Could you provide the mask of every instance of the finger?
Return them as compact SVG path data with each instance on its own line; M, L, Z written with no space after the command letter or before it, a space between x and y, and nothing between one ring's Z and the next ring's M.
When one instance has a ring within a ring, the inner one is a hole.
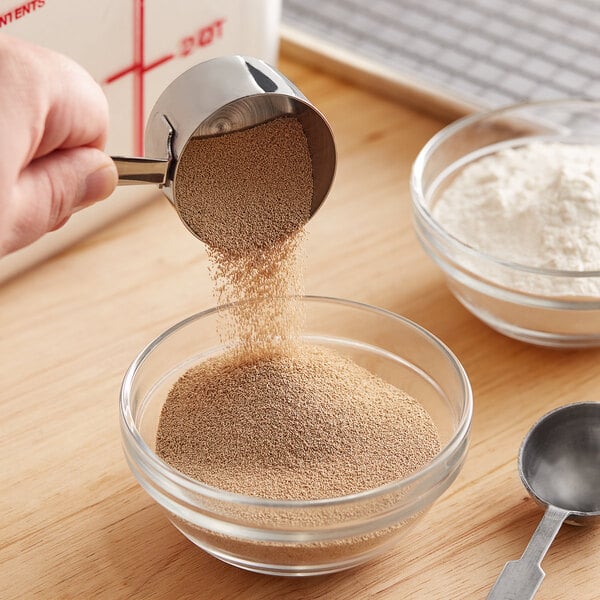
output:
M75 148L77 149L58 150L34 161L22 172L15 187L15 192L10 201L9 209L1 225L0 238L2 243L0 254L11 252L36 240L45 233L58 227L78 208L92 203L108 196L114 190L117 180L116 169L112 160L102 152L93 148Z
M35 158L45 155L55 149L63 149L81 146L90 146L103 150L106 140L109 117L107 100L100 87L81 66L63 56L56 55L57 60L54 68L58 73L61 83L60 89L55 85L50 88L48 113L45 120L43 134L35 154Z
M16 162L18 172L33 159L46 155L56 149L89 146L103 149L108 127L108 105L102 89L82 67L65 56L3 33L0 37L0 79L5 93L0 95L0 131L19 131L20 135L9 144L0 139L0 161Z

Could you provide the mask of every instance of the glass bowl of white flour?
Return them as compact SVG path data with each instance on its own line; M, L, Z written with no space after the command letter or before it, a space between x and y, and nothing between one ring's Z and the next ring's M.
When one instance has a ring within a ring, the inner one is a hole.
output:
M460 119L435 135L423 148L414 163L411 179L414 225L422 246L444 272L451 291L464 306L484 322L505 335L539 345L562 347L600 347L600 101L562 100L517 105Z

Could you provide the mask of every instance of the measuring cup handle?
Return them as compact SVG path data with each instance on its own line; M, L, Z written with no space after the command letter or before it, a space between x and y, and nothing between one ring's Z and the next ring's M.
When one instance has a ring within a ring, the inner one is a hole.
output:
M531 600L537 591L545 575L540 565L542 560L564 521L569 513L553 506L549 506L534 533L525 551L520 559L506 563L497 580L489 594L486 600Z
M117 168L119 178L118 185L149 184L149 183L163 185L166 183L167 171L169 163L169 159L156 159L136 157L113 156L111 157Z

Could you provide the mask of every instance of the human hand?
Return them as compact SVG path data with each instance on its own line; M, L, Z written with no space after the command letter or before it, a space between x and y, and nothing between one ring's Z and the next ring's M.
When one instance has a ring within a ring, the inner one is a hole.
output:
M108 106L101 88L84 69L66 57L15 38L0 34L0 257L29 244L47 232L62 226L75 211L108 196L117 184L117 174L112 160L103 152L108 126Z

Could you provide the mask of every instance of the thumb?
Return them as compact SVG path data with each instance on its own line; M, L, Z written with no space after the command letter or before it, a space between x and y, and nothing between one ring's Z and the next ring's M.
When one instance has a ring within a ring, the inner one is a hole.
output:
M117 173L113 161L105 154L97 149L89 147L57 150L30 163L21 173L17 181L8 216L8 230L3 235L3 253L12 251L31 243L47 232L52 230L63 224L75 210L91 204L110 195L117 183Z

